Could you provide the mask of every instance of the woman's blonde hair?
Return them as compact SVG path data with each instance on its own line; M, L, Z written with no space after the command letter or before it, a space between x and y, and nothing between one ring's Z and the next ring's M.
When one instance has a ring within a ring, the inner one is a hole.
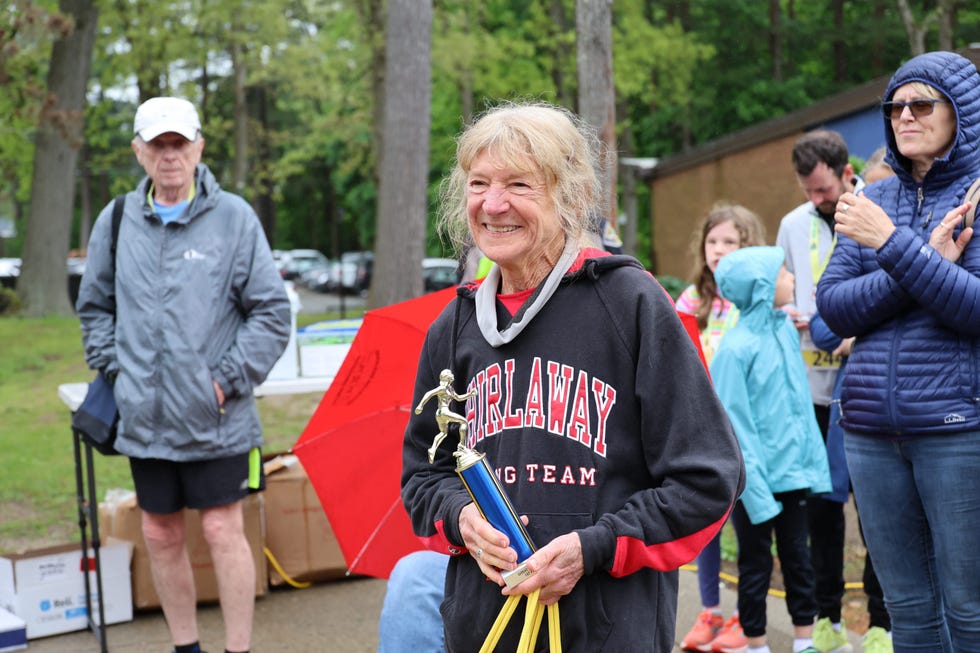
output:
M715 226L731 221L739 234L739 248L766 245L766 232L765 227L758 215L743 206L722 201L715 204L704 218L691 243L695 265L692 273L693 281L699 297L699 305L695 313L699 331L706 328L714 300L720 297L713 274L706 261L704 252L707 235Z
M909 82L909 86L918 94L926 98L949 100L940 90L926 83L917 81Z
M457 140L454 169L441 185L438 232L461 254L471 242L467 212L467 179L474 160L484 152L489 153L497 162L523 171L541 174L555 207L559 222L568 239L580 242L589 228L591 217L601 211L603 201L598 161L599 143L594 131L567 109L545 103L512 103L508 102L490 109L464 130Z

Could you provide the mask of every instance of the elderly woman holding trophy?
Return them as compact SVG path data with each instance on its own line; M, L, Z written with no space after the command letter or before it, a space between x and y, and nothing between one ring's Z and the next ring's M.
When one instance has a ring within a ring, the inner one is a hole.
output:
M679 566L692 560L723 525L744 483L744 468L736 439L699 357L666 292L637 260L590 248L590 217L601 212L596 137L570 112L548 104L527 103L495 107L467 127L457 142L456 165L443 190L440 230L461 248L474 243L494 264L482 283L467 284L429 329L420 359L414 393L417 408L405 434L402 495L416 532L429 549L450 555L442 613L447 651L474 653L493 637L504 650L535 649L518 619L506 622L508 598L532 594L542 606L560 606L548 620L553 651L558 637L564 651L670 651L673 645Z

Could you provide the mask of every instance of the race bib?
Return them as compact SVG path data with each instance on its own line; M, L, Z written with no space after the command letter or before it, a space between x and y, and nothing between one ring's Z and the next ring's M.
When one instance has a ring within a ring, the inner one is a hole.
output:
M831 353L820 350L812 350L804 349L802 353L804 361L807 367L821 369L835 369L840 367L842 363L843 357L839 355L836 356Z

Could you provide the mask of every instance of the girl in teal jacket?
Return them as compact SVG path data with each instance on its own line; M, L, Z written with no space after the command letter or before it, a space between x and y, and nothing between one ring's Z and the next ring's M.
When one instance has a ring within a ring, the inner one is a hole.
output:
M784 267L785 254L781 247L747 247L723 256L714 275L720 292L740 310L739 322L724 337L710 365L711 376L741 445L746 467L746 486L732 515L739 546L739 574L738 611L749 646L765 646L766 600L773 563L770 551L774 532L785 583L788 607L801 648L809 645L816 608L813 573L808 546L806 499L809 494L829 492L832 488L824 443L816 422L797 332L785 313L773 307L793 301L793 276Z

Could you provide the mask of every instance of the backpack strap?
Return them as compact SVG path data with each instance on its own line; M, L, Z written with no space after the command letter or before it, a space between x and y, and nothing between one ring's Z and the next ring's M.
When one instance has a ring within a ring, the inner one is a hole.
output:
M113 206L110 253L113 273L114 277L115 270L116 252L119 232L125 205L125 195L120 195L115 198Z
M118 238L125 205L125 195L119 195L114 200L112 212L110 255L110 259L113 283L113 315L116 311L115 304L115 282L116 254Z
M980 203L980 178L977 178L973 183L968 190L964 198L964 202L969 201L972 205L964 217L964 228L973 226L977 210L977 204Z

